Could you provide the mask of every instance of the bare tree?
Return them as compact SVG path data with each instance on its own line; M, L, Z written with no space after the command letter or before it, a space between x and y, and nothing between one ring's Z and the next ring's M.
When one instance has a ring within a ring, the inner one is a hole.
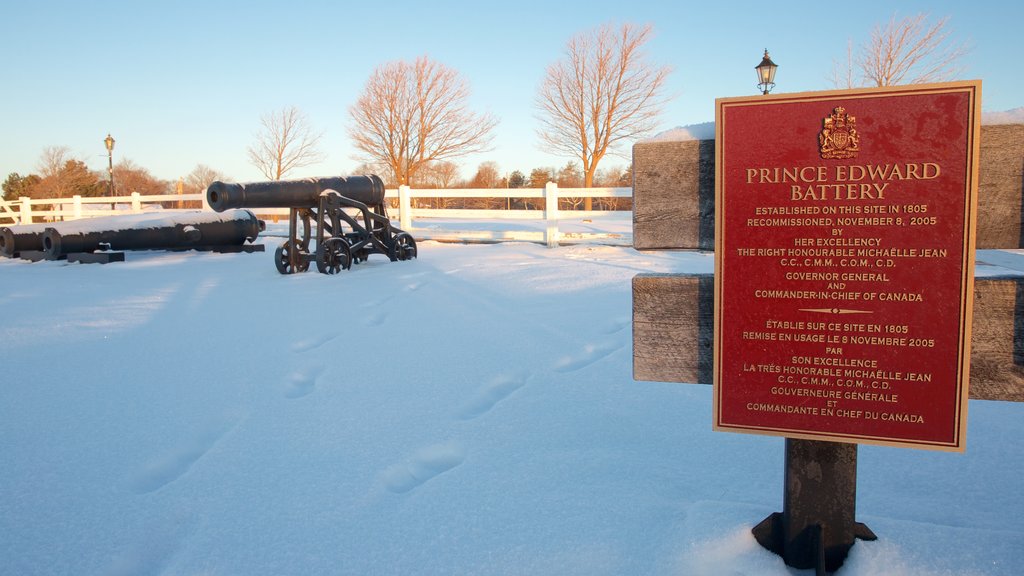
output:
M498 187L501 177L498 164L493 161L485 161L480 164L474 176L468 185L472 188L494 188Z
M390 170L388 166L375 162L369 163L365 162L358 165L351 173L354 175L376 175L382 178L386 188L395 188L398 186L391 178Z
M322 134L313 131L305 114L293 106L261 116L262 129L256 136L257 140L255 144L248 148L250 163L257 167L264 176L271 180L280 180L293 170L323 161L324 157L318 147Z
M352 121L348 132L359 152L358 160L387 165L392 172L393 180L398 184L408 184L414 181L418 171L431 162L451 159L485 151L489 148L492 131L497 122L491 115L478 115L468 110L469 86L456 71L423 56L410 63L403 61L391 62L378 67L371 76L358 100L349 110Z
M633 166L631 162L621 173L617 183L614 185L621 187L633 187Z
M87 196L98 196L103 189L98 175L90 171L82 160L72 157L69 148L64 146L52 146L44 148L37 168L41 175L41 179L32 189L32 196L38 198L62 198L76 195Z
M157 179L147 170L128 158L123 158L114 168L117 179L117 187L125 194L136 192L142 195L160 195L168 193L171 188L170 182Z
M599 169L595 175L594 183L595 187L608 187L610 188L619 187L624 170L622 166L611 166L611 167ZM597 210L620 210L623 198L609 197L593 198L593 202Z
M485 189L506 188L507 181L503 180L499 170L499 165L494 161L485 161L480 163L474 175L469 181L467 187L475 189ZM507 197L503 199L494 197L476 198L466 199L464 203L466 208L493 209L510 208L510 201Z
M851 89L855 87L854 76L854 70L853 47L852 40L847 40L846 61L841 63L833 59L833 66L830 79L833 86L842 89Z
M440 190L454 188L460 186L459 167L455 163L448 161L435 161L427 164L420 168L413 183L416 187ZM413 203L418 207L433 208L454 208L461 207L462 200L449 197L422 197L413 199Z
M67 162L72 159L70 149L65 146L48 146L42 150L37 168L42 178L52 177L58 175L62 170Z
M450 161L435 161L424 167L424 182L434 187L443 189L455 187L459 182L459 169L458 165Z
M621 142L638 138L651 132L667 98L661 95L671 68L650 65L641 49L651 36L651 25L639 27L626 23L618 27L607 24L594 30L575 36L567 43L563 60L549 66L535 102L542 126L538 134L548 150L578 158L582 163L584 187L591 187L599 162Z
M859 68L863 86L888 86L948 81L956 78L964 71L960 61L968 51L966 44L950 44L950 31L946 28L948 17L942 18L935 22L930 22L926 13L897 19L895 14L886 25L876 25L872 32L870 41L862 46L857 56L853 55L852 47L848 47L846 70L834 63L833 84L837 87L853 87L854 69Z
M195 168L183 179L183 192L188 194L201 193L205 193L210 184L215 181L225 181L229 179L220 172L203 164L197 164Z
M66 161L62 168L56 173L41 179L30 191L33 198L63 198L77 195L82 196L98 196L106 193L106 184L97 173L90 171L83 161L75 159L71 159Z

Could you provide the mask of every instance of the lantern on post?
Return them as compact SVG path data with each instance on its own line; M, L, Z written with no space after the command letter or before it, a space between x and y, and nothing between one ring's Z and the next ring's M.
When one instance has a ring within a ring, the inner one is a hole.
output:
M775 75L778 65L773 62L770 58L767 49L765 49L763 58L759 65L755 67L759 80L758 87L766 96L775 85L774 80Z
M108 196L114 196L114 190L113 173L112 164L112 152L115 142L114 138L108 133L107 137L104 139L104 143L108 152L108 173L109 177L108 190Z

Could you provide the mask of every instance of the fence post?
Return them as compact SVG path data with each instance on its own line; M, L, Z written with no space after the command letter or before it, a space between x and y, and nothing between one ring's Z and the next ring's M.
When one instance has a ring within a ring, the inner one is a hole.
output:
M545 186L545 216L547 223L545 238L548 247L557 247L559 243L558 218L558 201L559 199L557 183L548 181Z
M399 228L406 230L411 229L411 207L410 188L406 185L399 185Z
M32 216L31 199L28 197L19 197L20 207L20 224L32 224Z
M73 195L73 220L82 219L82 197L79 195Z
M140 194L137 192L131 192L131 198L132 212L137 213L141 212L141 205Z

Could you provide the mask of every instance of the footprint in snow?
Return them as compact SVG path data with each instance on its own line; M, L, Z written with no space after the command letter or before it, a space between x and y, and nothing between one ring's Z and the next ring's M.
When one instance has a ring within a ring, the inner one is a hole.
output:
M478 389L474 395L468 399L456 413L461 420L470 420L478 417L488 412L498 404L526 384L526 376L508 375L502 375L493 379L487 384Z
M318 348L340 336L340 333L336 332L331 332L303 339L293 343L290 349L294 353L300 353L309 351Z
M362 322L364 326L370 327L383 325L388 317L387 311L377 310L365 317Z
M388 490L394 493L406 493L436 477L462 464L465 459L465 452L462 447L454 443L444 443L430 446L419 450L410 460L392 465L382 473L382 480Z
M617 343L603 343L601 344L588 344L581 353L571 356L566 356L561 359L554 365L553 370L560 372L570 372L579 370L585 368L619 350L624 345Z
M227 426L208 428L192 438L185 441L161 454L154 456L135 477L131 482L131 487L137 494L144 494L156 491L182 477L231 429Z
M614 319L603 326L603 333L610 335L621 331L631 325L631 318L627 317Z
M317 380L324 370L324 366L320 365L313 365L304 367L291 373L288 378L285 394L285 398L295 399L307 396L315 390Z

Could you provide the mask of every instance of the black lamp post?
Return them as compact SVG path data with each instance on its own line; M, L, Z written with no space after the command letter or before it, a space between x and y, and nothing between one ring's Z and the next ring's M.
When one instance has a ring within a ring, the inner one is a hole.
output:
M104 139L104 143L108 152L108 171L109 177L108 192L108 196L114 196L114 190L113 173L112 164L112 152L115 142L114 138L108 133L107 137Z
M760 64L755 67L758 75L759 82L758 87L766 96L775 85L774 80L776 70L778 66L770 59L767 49L765 49L764 55Z

